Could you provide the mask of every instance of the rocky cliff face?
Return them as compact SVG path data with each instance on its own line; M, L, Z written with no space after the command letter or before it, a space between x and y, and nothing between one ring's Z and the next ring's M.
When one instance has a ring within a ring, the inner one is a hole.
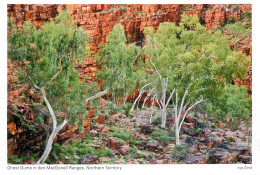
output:
M14 23L18 26L22 25L25 20L30 20L38 27L42 26L45 22L53 18L63 9L68 10L78 25L84 28L91 39L91 56L85 59L84 65L77 65L80 76L88 75L90 81L95 78L96 64L93 56L98 52L98 45L103 42L106 42L106 37L116 22L124 26L128 42L130 43L134 42L138 45L142 45L143 37L143 31L145 27L154 27L156 30L161 22L174 22L178 24L181 18L181 14L196 14L207 28L213 31L232 19L236 21L242 19L245 12L251 12L251 5L244 4L242 5L208 5L204 4L182 5L156 5L141 5L137 4L127 5L104 4L92 5L45 5L23 4L17 5L13 4L7 6L8 16L12 18ZM27 150L31 150L31 147L35 146L35 152L39 152L42 148L45 137L45 132L46 126L40 125L36 128L37 132L30 131L30 127L25 129L20 119L14 113L8 113L8 153L13 154L20 154ZM15 80L8 78L8 107L9 111L13 110L14 99L20 98L21 90L14 86ZM67 125L55 140L69 142L71 139L80 137L76 130ZM241 38L234 47L242 51L251 59L252 53L251 38ZM22 106L18 107L20 115L29 117L27 124L35 122L34 113L24 110L28 108L28 103L24 102ZM237 80L234 82L238 85L246 85L250 94L252 87L252 70L250 65L247 77L243 81ZM85 132L90 131L90 126L89 117L94 113L89 113L85 123ZM8 69L8 76L12 74L12 66L10 62Z

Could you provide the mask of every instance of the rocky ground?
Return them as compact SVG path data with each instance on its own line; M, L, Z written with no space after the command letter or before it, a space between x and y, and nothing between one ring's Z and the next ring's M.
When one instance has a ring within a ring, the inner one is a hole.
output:
M105 115L101 114L93 120L100 122L92 124L90 133L86 133L86 137L78 141L66 142L62 144L55 144L52 152L46 163L65 164L63 163L76 164L238 164L252 164L251 143L251 130L245 122L239 126L239 130L233 131L227 128L219 128L215 127L211 128L206 127L205 122L199 117L188 116L181 132L181 146L175 146L174 118L168 117L167 120L168 125L165 130L159 127L159 111L153 112L155 116L152 125L149 125L149 118L151 114L150 109L146 109L132 115L127 115L121 112L115 113L106 119Z

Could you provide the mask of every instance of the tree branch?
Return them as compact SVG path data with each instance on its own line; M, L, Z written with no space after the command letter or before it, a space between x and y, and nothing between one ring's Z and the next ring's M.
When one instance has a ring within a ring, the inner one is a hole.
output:
M181 123L179 125L179 133L181 129L181 127L182 125L186 116L190 110L194 108L194 107L200 103L204 102L204 100L202 99L198 101L197 101L191 106L188 108L188 111L187 109L183 116Z
M86 99L86 103L88 103L90 100L95 99L107 94L108 92L108 90L106 89L103 91L99 92L96 94Z

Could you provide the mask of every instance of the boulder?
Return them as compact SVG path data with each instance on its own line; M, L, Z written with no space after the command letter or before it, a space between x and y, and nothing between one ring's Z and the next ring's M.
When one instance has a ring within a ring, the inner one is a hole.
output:
M186 157L185 155L185 159L184 157L183 163L188 164L206 164L207 162L207 156L197 155L187 155Z
M210 164L224 164L228 163L229 164L235 162L235 160L233 158L231 153L225 149L221 148L211 148L209 151L209 158L208 160Z
M152 134L150 133L154 132L154 128L150 127L152 126L147 126L145 125L141 127L141 133L148 134Z
M146 148L148 148L148 150L153 151L157 149L158 149L159 145L159 143L157 142L148 141L146 145Z
M113 137L109 137L107 141L107 145L106 143L107 147L110 147L112 149L118 149L119 148L119 144L118 139Z

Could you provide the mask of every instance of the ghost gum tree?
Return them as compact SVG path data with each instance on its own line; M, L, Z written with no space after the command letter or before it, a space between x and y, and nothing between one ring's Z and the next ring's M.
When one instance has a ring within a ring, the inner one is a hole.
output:
M48 124L52 124L52 128L51 135L47 134L48 140L47 140L44 152L37 163L41 164L45 162L52 148L52 144L54 139L60 130L65 126L67 122L71 122L75 126L79 126L81 132L83 129L84 119L87 113L85 103L99 97L105 93L101 92L99 93L91 92L96 95L87 98L88 93L91 86L84 82L79 81L79 77L74 65L75 61L79 61L84 58L86 53L85 46L86 38L83 28L77 27L72 18L67 12L62 11L54 21L46 22L38 31L28 20L20 29L9 23L9 30L11 31L8 40L8 57L10 57L13 63L19 65L18 76L21 82L29 85L29 88L33 89L41 94L43 101L47 107L51 117ZM90 91L94 91L98 89L93 89Z
M174 107L173 113L175 120L176 144L180 144L179 136L181 128L185 118L194 107L206 101L213 101L218 95L222 93L225 86L231 83L233 77L243 78L246 74L250 61L240 52L231 51L228 44L228 39L219 30L212 34L205 27L200 24L197 16L182 16L182 19L178 27L173 23L168 22L160 24L157 32L152 28L146 28L144 32L145 34L145 41L146 47L144 52L148 56L147 71L149 71L149 77L147 80L151 91L157 95L161 108L162 114L161 127L164 128L166 124L166 110L170 102Z
M103 45L103 43L99 45L100 51L96 56L96 60L98 65L101 69L97 72L98 78L102 81L102 85L112 96L112 100L114 100L118 106L120 98L124 98L123 103L124 105L129 94L135 90L135 86L137 79L136 72L139 64L135 64L139 54L140 48L135 45L134 43L130 44L126 44L127 39L126 38L124 28L121 24L115 24L112 30L107 37L107 43Z

